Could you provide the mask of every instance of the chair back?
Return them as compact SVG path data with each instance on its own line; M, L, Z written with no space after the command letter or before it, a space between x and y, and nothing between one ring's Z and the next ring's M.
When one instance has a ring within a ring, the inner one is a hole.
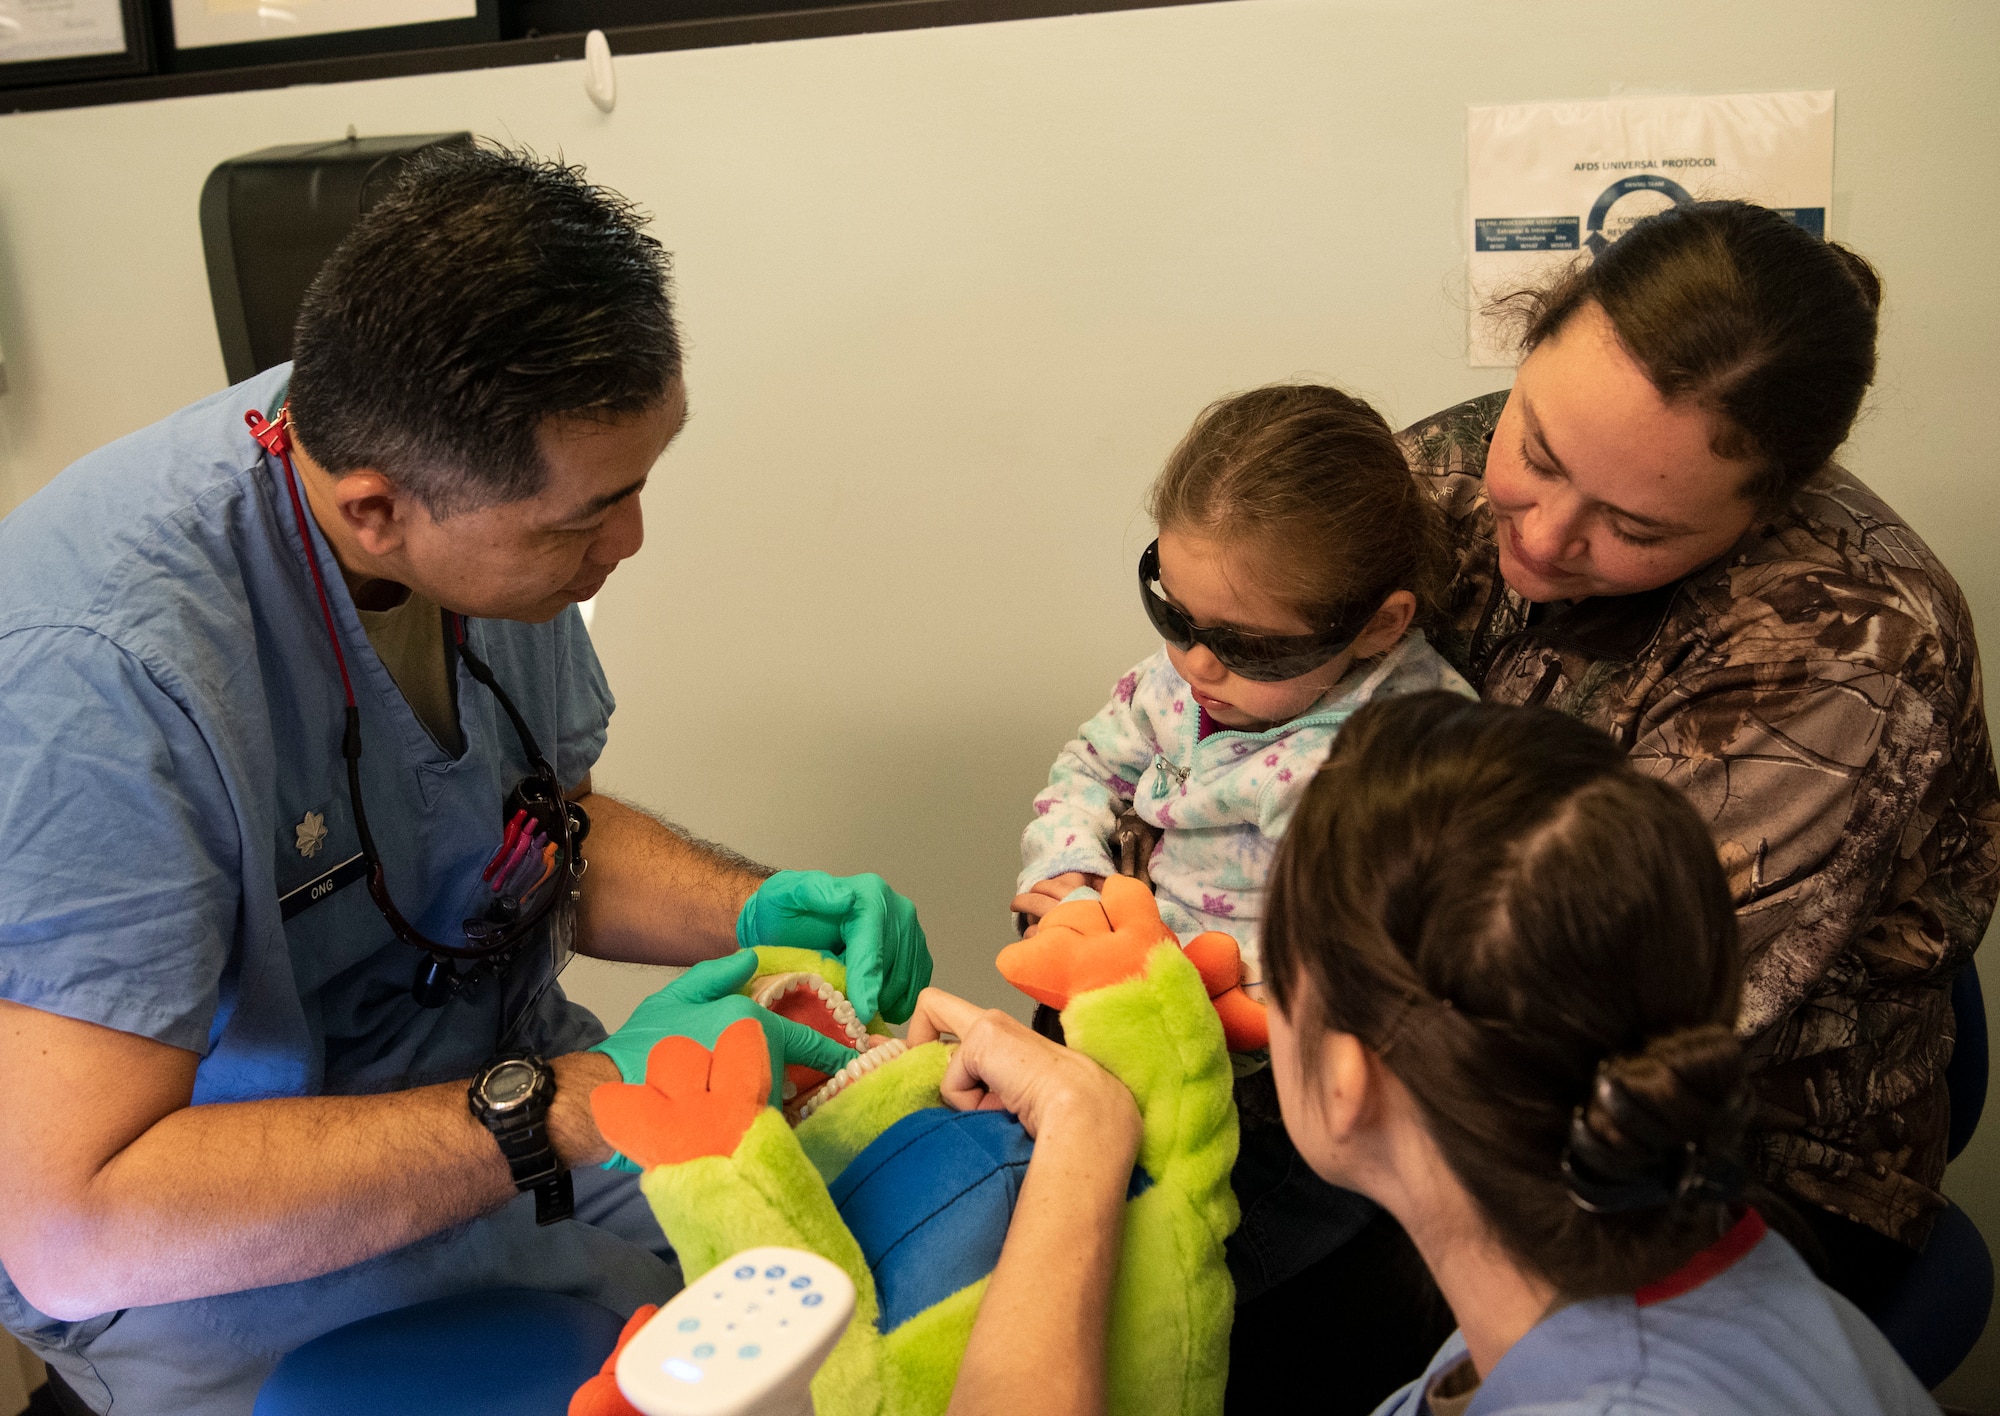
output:
M1986 1097L1989 1072L1988 1030L1982 992L1975 961L1969 959L1960 969L1952 985L1952 1006L1956 1027L1956 1044L1945 1074L1950 1106L1947 1159L1956 1159L1968 1143L1980 1119Z
M1869 1315L1926 1388L1940 1385L1964 1360L1984 1330L1994 1296L1994 1267L1986 1242L1969 1216L1956 1205L1946 1204L1925 1247L1896 1288ZM1982 993L1974 963L1967 960L1950 986L1957 1040L1945 1076L1950 1105L1947 1158L1956 1158L1969 1142L1983 1111L1988 1081L1988 1033Z

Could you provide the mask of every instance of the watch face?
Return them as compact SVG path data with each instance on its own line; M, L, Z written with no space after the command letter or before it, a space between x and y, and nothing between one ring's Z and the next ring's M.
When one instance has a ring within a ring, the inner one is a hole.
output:
M529 1063L521 1060L508 1060L497 1065L485 1074L481 1087L482 1095L487 1105L496 1110L507 1110L518 1106L529 1098L535 1087L538 1075L537 1069Z

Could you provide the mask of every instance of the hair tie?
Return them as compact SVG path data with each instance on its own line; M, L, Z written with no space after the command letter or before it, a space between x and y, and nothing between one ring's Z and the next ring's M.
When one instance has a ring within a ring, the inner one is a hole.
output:
M1588 1123L1585 1104L1573 1108L1568 1141L1558 1162L1571 1202L1590 1214L1623 1213L1667 1206L1680 1207L1710 1201L1733 1202L1742 1196L1748 1172L1740 1157L1729 1153L1711 1153L1692 1139L1664 1150L1657 1160L1636 1170L1610 1153L1610 1146ZM1610 1059L1599 1065L1594 1089L1613 1113L1631 1110L1622 1085L1606 1071Z
M1584 1126L1580 1107L1572 1125L1572 1141L1562 1155L1560 1165L1571 1201L1579 1208L1594 1214L1621 1213L1666 1206L1680 1207L1712 1200L1731 1203L1741 1198L1747 1177L1745 1165L1737 1158L1705 1155L1694 1141L1685 1142L1681 1155L1668 1154L1658 1170L1619 1180L1598 1175L1576 1157L1575 1131Z

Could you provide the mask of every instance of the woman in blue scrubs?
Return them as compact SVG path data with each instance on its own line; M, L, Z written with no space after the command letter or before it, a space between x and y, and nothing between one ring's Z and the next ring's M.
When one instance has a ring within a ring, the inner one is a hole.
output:
M1380 1202L1409 1232L1460 1324L1420 1379L1388 1399L1377 1416L1633 1413L1880 1416L1937 1408L1860 1310L1819 1282L1766 1218L1741 1156L1749 1106L1743 1053L1733 1031L1743 972L1729 896L1705 826L1675 790L1635 773L1612 740L1554 711L1465 702L1439 693L1375 705L1356 715L1304 802L1278 859L1265 947L1273 985L1272 1058L1286 1128L1316 1174ZM961 1035L966 1097L1009 1105L1038 1128L1038 1149L1007 1244L962 1369L953 1412L1102 1410L1102 1341L1078 1343L1076 1333L1101 1334L1115 1255L1115 1215L1137 1128L1117 1083L1004 1018L929 992L918 1015Z

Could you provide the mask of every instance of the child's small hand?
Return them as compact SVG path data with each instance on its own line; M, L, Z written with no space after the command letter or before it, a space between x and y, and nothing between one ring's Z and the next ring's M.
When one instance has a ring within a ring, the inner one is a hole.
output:
M1030 938L1038 931L1040 919L1077 888L1101 889L1106 877L1078 872L1068 872L1036 884L1028 891L1015 897L1010 908L1017 914L1026 916L1030 922L1022 935Z

